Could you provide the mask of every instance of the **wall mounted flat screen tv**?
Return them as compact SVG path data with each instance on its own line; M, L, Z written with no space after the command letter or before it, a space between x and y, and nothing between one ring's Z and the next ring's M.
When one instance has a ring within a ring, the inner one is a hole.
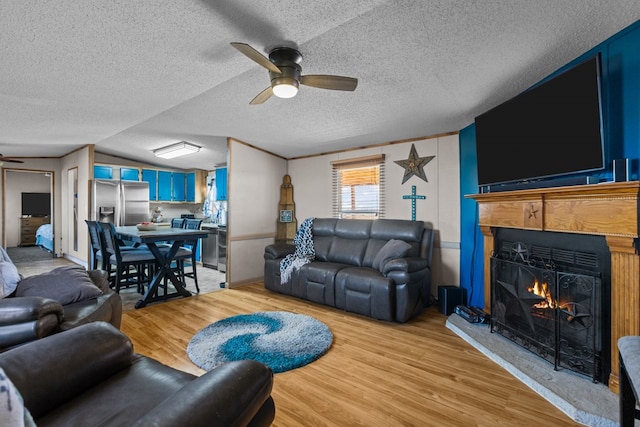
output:
M522 182L599 170L605 167L600 79L600 56L596 55L475 118L478 182L480 186L494 184Z
M22 192L22 205L21 212L23 216L50 216L51 195L48 193Z

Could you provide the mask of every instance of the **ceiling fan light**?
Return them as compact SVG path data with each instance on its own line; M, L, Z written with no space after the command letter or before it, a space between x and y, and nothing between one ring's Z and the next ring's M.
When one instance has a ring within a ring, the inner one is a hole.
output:
M274 95L280 98L292 98L297 94L299 85L298 81L292 78L288 77L281 77L273 79L272 84L272 90Z

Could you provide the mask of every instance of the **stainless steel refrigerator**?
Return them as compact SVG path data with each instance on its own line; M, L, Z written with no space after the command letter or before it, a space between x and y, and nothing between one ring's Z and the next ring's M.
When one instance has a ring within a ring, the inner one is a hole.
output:
M134 225L144 222L149 221L150 215L148 182L110 180L102 179L97 179L92 182L92 218L97 221L114 223L117 226Z

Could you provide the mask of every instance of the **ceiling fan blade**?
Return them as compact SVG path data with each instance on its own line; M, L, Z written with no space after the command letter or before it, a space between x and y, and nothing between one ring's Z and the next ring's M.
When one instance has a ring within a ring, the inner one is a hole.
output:
M348 91L353 91L357 88L358 80L355 78L330 75L305 75L300 77L300 83L304 85L325 89Z
M269 86L258 94L250 103L250 105L254 105L261 104L268 100L273 94L272 88L273 87Z
M266 57L258 51L246 43L232 42L230 44L242 53L260 65L275 73L282 74L281 70L275 65Z
M24 161L10 158L8 157L4 157L1 153L0 155L0 162L4 162L19 163L24 163Z

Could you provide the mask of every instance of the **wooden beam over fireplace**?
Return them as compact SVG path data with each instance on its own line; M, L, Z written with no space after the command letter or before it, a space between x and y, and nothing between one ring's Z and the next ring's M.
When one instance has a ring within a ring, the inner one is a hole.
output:
M617 341L620 337L628 335L640 335L640 258L638 252L638 239L640 235L639 216L639 202L640 182L634 181L563 187L534 189L467 195L479 203L479 224L484 237L484 310L490 313L490 286L491 280L490 259L494 249L494 228L505 228L585 234L605 236L611 253L611 371L608 388L617 393L619 369Z

